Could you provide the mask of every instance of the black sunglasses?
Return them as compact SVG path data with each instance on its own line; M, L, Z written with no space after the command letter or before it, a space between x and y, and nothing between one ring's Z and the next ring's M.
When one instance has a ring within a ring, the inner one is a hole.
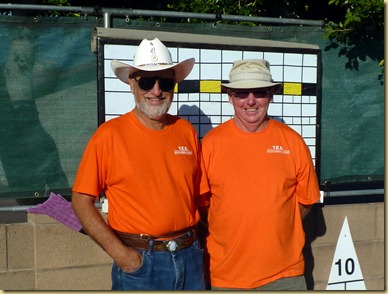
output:
M159 87L163 92L171 92L174 88L175 84L175 80L170 78L150 77L141 77L137 80L136 78L135 80L138 84L141 90L145 91L149 91L152 90L156 82L157 81L158 81Z
M238 99L244 99L248 98L249 94L251 93L253 94L255 98L263 98L268 96L271 92L270 90L266 89L255 89L251 90L242 90L232 91L230 92L232 96L236 97Z

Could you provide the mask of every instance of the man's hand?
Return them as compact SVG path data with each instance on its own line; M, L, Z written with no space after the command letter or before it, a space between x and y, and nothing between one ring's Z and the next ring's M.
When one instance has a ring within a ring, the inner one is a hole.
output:
M116 263L118 267L122 269L125 272L129 272L127 273L133 272L140 268L142 264L143 260L143 258L140 252L136 250L129 247L126 248L128 249L123 252L123 257L119 260L115 260Z

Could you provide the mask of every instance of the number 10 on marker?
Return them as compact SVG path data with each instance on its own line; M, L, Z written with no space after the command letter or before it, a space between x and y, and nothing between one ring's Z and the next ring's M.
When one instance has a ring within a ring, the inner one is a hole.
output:
M355 263L353 258L347 258L343 266L342 261L342 259L338 259L338 260L339 261L335 262L335 266L336 264L338 268L338 275L341 276L342 276L342 271L344 266L345 273L348 275L352 275L354 273L355 267Z
M364 281L361 270L356 253L351 235L347 219L346 217L340 234L338 240L333 261L329 278L326 290L366 290Z

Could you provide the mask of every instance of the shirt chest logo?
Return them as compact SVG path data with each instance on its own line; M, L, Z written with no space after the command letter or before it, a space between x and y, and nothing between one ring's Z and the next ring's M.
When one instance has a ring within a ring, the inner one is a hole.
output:
M174 150L174 154L179 155L192 155L193 152L192 151L187 148L189 147L183 146L178 146L178 149Z
M273 145L272 148L267 149L267 153L275 153L286 154L290 154L290 150L286 150L280 145Z

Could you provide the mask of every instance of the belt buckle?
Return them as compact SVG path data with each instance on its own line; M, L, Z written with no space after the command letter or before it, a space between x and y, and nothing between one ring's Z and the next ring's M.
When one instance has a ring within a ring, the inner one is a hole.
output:
M169 240L165 246L170 252L174 252L174 251L178 250L179 245L178 244L175 240L170 240L170 242Z

